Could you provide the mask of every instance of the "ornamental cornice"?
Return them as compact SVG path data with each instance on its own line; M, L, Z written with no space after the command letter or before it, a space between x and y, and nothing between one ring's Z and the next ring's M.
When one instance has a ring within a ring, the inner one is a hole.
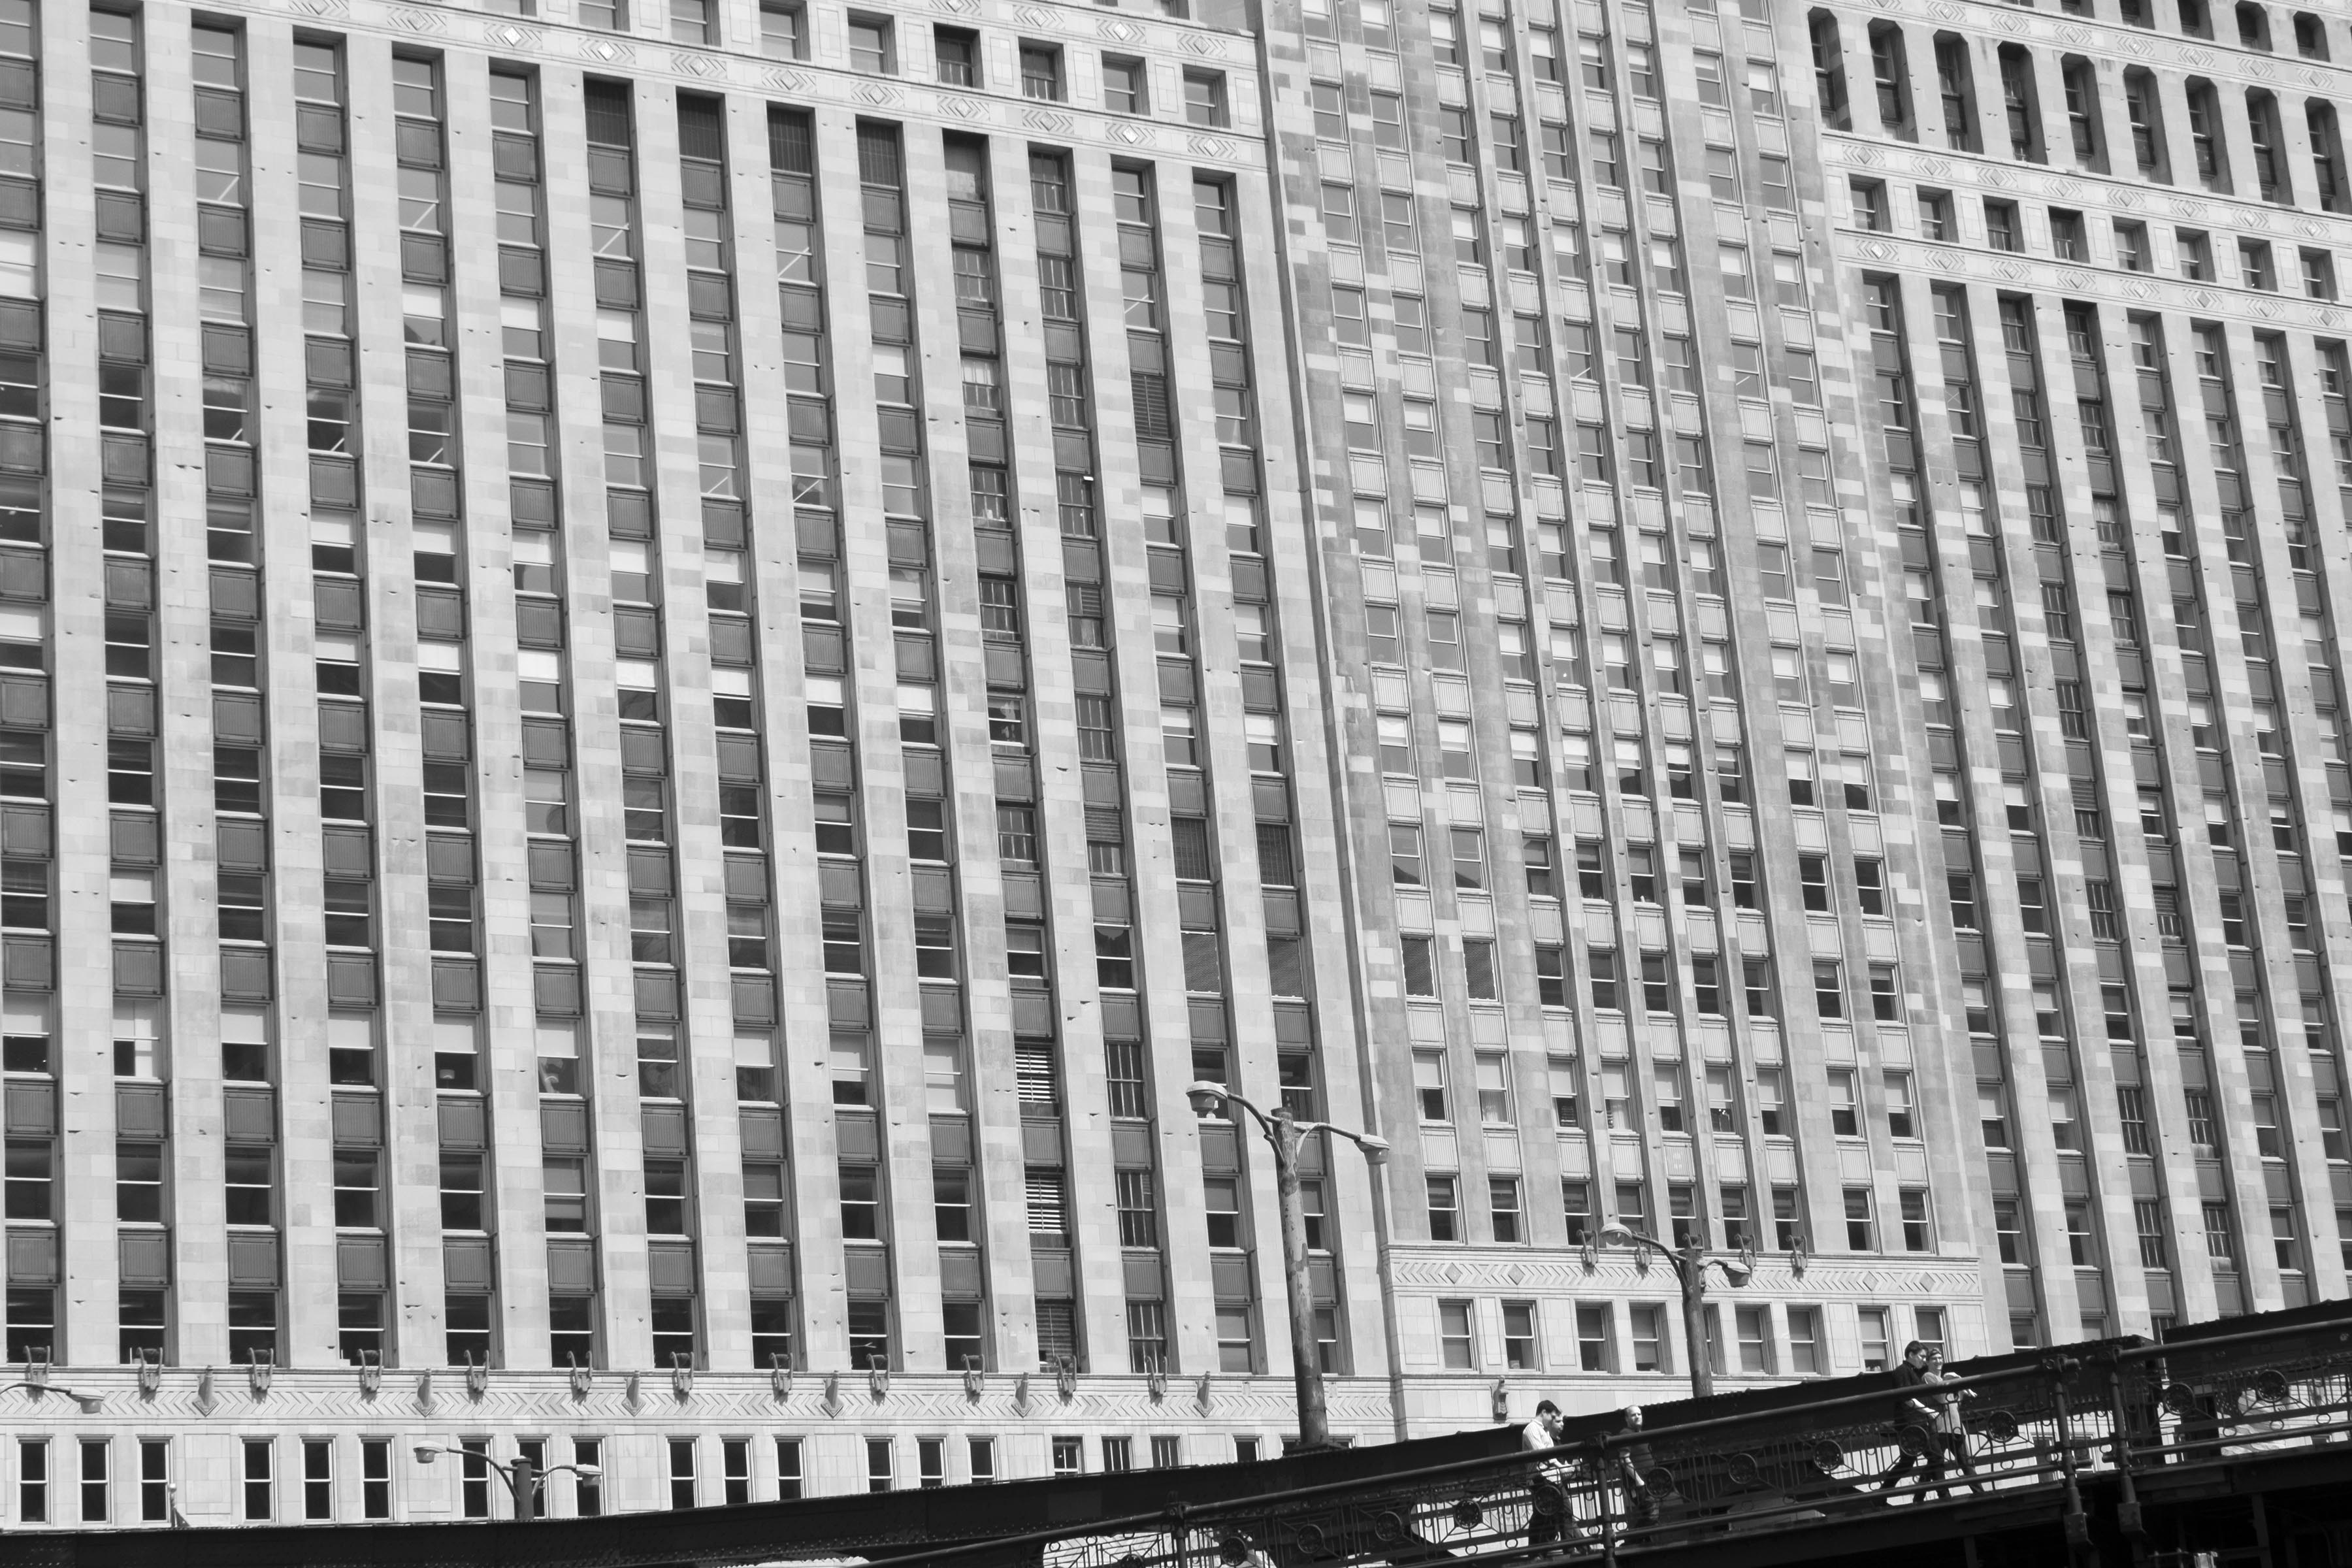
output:
M1574 1250L1514 1258L1433 1249L1424 1252L1391 1251L1391 1273L1399 1293L1654 1296L1673 1290L1675 1276L1668 1265L1654 1261L1645 1273L1622 1249L1600 1249L1591 1268ZM1785 1254L1759 1254L1752 1279L1735 1293L1746 1299L1822 1300L1827 1299L1913 1297L1947 1300L1977 1298L1983 1293L1982 1275L1969 1259L1810 1258L1800 1274Z
M866 1372L796 1371L779 1388L770 1373L697 1371L682 1396L667 1373L597 1372L584 1392L574 1392L567 1373L492 1371L478 1394L468 1390L463 1370L385 1368L371 1392L355 1368L276 1369L258 1389L243 1369L169 1367L149 1394L121 1369L57 1369L57 1387L103 1397L99 1410L79 1414L63 1393L0 1402L0 1431L112 1428L240 1431L261 1426L348 1425L400 1429L587 1426L608 1431L737 1425L814 1432L928 1423L1013 1429L1025 1424L1148 1425L1166 1430L1296 1421L1295 1385L1289 1376L1211 1373L1169 1373L1155 1398L1150 1378L1127 1374L1079 1374L1066 1399L1050 1373L987 1373L974 1394L959 1373L889 1372L877 1387ZM1386 1428L1391 1416L1386 1378L1333 1377L1327 1384L1332 1416L1339 1425Z

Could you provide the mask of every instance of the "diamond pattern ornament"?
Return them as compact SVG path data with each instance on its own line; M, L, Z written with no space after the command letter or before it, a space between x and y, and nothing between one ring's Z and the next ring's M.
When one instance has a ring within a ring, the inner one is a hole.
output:
M778 68L771 68L765 72L764 79L768 85L778 91L798 95L805 94L809 85L807 79L798 73Z
M519 26L508 22L499 21L484 27L485 40L499 47L514 50L533 50L539 46L540 37L536 29Z
M421 34L437 33L443 30L443 23L437 16L404 7L394 7L386 12L386 20L393 26L413 33Z
M612 65L626 63L634 60L634 51L626 46L610 38L599 37L589 37L581 39L580 49L583 57Z
M719 60L706 54L674 50L671 57L673 68L681 72L706 79L716 77L723 72L724 67Z

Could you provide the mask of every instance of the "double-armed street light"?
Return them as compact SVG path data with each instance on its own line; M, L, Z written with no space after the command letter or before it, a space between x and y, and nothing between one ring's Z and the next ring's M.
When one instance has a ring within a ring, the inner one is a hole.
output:
M1728 1256L1714 1253L1696 1242L1676 1248L1622 1224L1613 1222L1601 1226L1596 1241L1602 1246L1625 1246L1661 1256L1673 1267L1680 1284L1692 1390L1696 1398L1711 1397L1713 1386L1703 1307L1709 1265L1720 1268L1727 1283L1736 1288L1747 1285L1753 1273L1753 1254Z
M1326 1447L1329 1441L1324 1386L1315 1331L1306 1220L1298 1168L1298 1154L1305 1141L1316 1131L1328 1131L1358 1146L1370 1167L1383 1165L1391 1148L1385 1140L1324 1122L1297 1120L1286 1106L1278 1106L1269 1116L1246 1099L1214 1082L1196 1081L1188 1086L1187 1096L1197 1115L1213 1116L1228 1104L1239 1106L1255 1121L1274 1152L1299 1422L1299 1448L1306 1451Z
M601 1479L602 1468L592 1464L560 1464L541 1470L528 1458L520 1457L509 1463L499 1461L484 1451L444 1445L416 1444L412 1450L418 1464L432 1465L443 1452L480 1462L498 1472L509 1487L517 1521L535 1518L535 1501L550 1475L571 1470L583 1480L593 1483Z

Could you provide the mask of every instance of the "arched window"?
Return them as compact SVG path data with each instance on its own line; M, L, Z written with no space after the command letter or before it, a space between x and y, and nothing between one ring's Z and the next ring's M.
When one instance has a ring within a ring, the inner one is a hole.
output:
M2254 177L2261 198L2276 203L2293 203L2294 197L2285 160L2281 124L2273 94L2267 90L2250 89L2246 96L2250 143Z
M2136 68L2126 70L2124 80L2126 115L2132 139L2134 164L2142 176L2162 183L2171 183L2158 86L2152 75L2144 68Z
M1877 110L1883 130L1907 141L1916 139L1912 120L1906 50L1901 27L1889 22L1874 23L1869 32L1872 68Z
M2084 57L2069 56L2062 59L2062 81L2070 144L2078 164L2103 173L2106 167L2100 120L2098 87L2095 70Z
M2310 100L2306 105L2306 128L2313 158L2315 196L2321 205L2334 212L2352 211L2352 200L2347 200L2345 165L2336 114L2333 105L2322 100Z
M1841 40L1836 17L1826 10L1812 11L1808 21L1819 110L1825 123L1833 129L1849 130L1850 126Z
M1935 62L1942 126L1948 144L1957 151L1979 151L1971 64L1968 44L1959 35L1938 33L1934 39Z
M2038 162L2045 161L2032 58L2021 46L2002 45L1999 56L2005 122L2011 153L2017 159Z
M2186 90L2188 125L2195 174L2210 190L2228 194L2231 190L2218 99L2211 83L2202 79L2190 79Z

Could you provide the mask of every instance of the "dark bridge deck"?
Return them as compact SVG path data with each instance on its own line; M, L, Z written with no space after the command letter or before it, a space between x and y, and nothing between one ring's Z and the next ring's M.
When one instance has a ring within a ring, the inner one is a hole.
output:
M1607 1416L1575 1421L1539 1472L1504 1429L1261 1463L557 1521L101 1533L19 1533L0 1537L0 1566L266 1568L281 1564L409 1565L728 1564L848 1557L909 1568L1342 1568L1440 1563L1700 1565L1899 1562L1906 1568L2015 1568L2043 1563L2158 1564L2177 1568L2352 1568L2352 1304L2339 1302L2180 1330L2161 1346L2128 1337L1965 1363L1968 1469L1931 1470L1928 1435L1885 1373L1650 1407L1638 1437ZM1892 1490L1877 1482L1911 1455Z

